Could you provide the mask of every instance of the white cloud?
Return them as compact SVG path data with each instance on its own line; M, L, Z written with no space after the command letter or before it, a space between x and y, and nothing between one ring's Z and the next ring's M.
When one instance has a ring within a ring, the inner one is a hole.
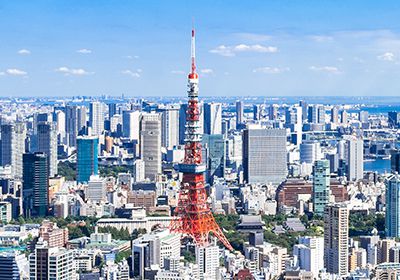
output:
M70 68L63 66L65 67L60 67L54 70L57 72L62 73L66 75L72 75L81 76L94 74L94 72L89 72L81 68L75 68L77 69Z
M185 74L185 72L181 70L171 70L171 74L177 74L181 75Z
M201 68L200 73L205 74L212 74L215 72L211 69L209 69L205 68L207 69L202 69Z
M14 76L23 76L27 75L27 72L19 69L14 68L10 68L5 71L6 74Z
M253 73L257 73L274 74L279 74L281 73L290 71L290 68L286 67L262 67L254 69L253 68Z
M313 71L320 72L324 72L332 74L338 74L342 73L337 67L333 66L310 66L309 69Z
M18 51L18 54L23 55L30 55L31 53L31 51L26 49L22 49Z
M137 55L133 55L135 56L129 55L128 55L124 57L130 60L133 59L137 59L140 57Z
M333 41L335 39L331 36L321 35L311 35L313 36L309 36L309 37L312 41L320 43Z
M91 54L92 52L92 50L84 48L82 49L80 49L76 51L77 53L84 54Z
M229 57L235 56L237 52L246 52L267 53L274 53L278 51L278 47L269 46L265 46L258 44L251 45L243 44L237 44L239 45L229 46L221 45L217 47L214 49L210 50L210 53L213 53Z
M122 74L132 76L130 77L136 78L140 78L141 75L139 74L143 71L140 69L139 69L135 71L127 70L125 70L121 71Z
M395 55L391 52L386 52L383 54L376 57L380 60L387 61L394 61L395 57Z

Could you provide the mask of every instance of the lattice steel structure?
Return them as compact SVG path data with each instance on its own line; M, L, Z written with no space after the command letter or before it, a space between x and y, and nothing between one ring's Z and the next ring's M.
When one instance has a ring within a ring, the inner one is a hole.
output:
M217 224L207 202L207 195L204 182L204 174L206 167L202 159L202 135L200 131L200 125L199 121L200 113L198 95L198 74L196 73L195 56L195 32L193 28L192 32L191 53L191 71L188 76L188 105L186 113L185 142L185 154L184 163L179 165L179 169L183 174L183 178L179 195L178 204L175 213L177 218L172 221L170 227L171 232L175 232L190 236L198 246L207 246L209 243L209 234L211 233L223 243L229 250L234 250Z

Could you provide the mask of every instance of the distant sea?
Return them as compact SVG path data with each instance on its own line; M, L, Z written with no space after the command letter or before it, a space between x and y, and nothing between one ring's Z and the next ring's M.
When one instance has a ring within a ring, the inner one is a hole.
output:
M386 159L377 159L373 161L364 161L364 171L368 171L377 172L380 174L382 174L386 172L390 172L390 160Z

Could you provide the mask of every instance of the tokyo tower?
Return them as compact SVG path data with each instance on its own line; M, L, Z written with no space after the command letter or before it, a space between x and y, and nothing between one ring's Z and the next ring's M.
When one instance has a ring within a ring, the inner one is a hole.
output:
M191 71L188 76L188 104L186 114L185 139L185 152L184 163L179 165L179 171L183 173L183 177L181 187L179 193L178 204L175 210L177 218L172 221L170 225L170 231L190 236L198 246L206 247L209 243L209 236L210 232L224 244L226 248L232 251L233 249L217 224L207 202L207 194L205 189L204 174L206 167L202 159L202 136L200 129L199 117L200 115L198 93L198 80L199 76L196 72L195 55L195 31L193 28L191 42Z

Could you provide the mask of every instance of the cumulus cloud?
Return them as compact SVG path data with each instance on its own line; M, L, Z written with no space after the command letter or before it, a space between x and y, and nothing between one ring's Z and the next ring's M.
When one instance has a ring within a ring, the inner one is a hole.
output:
M290 71L290 68L286 67L262 67L254 69L253 68L253 73L257 73L274 74L279 74L281 73Z
M121 71L122 74L127 75L133 78L140 78L141 75L139 74L143 71L140 69L139 69L135 71L127 70L125 70Z
M84 54L91 54L92 52L92 50L84 48L82 49L77 50L77 53Z
M17 52L17 53L21 55L27 55L31 54L31 51L26 49L22 49Z
M243 44L237 44L239 45L229 46L221 45L217 47L214 49L210 50L210 53L213 53L224 56L231 57L236 55L236 53L242 52L246 52L267 53L274 53L278 51L278 47L269 46L265 46L258 44L251 45Z
M10 68L5 71L5 75L6 74L13 76L23 76L27 75L27 72L19 69L14 68Z
M340 74L341 72L337 67L333 66L311 66L308 68L312 71L319 72L324 72L332 74Z
M81 76L94 74L94 72L89 72L81 68L70 68L63 66L64 67L60 67L54 70L57 72L62 73L64 73L62 74L69 76L67 75L72 75Z
M380 60L387 61L394 61L395 57L395 55L391 52L386 52L381 55L380 55L376 57Z

